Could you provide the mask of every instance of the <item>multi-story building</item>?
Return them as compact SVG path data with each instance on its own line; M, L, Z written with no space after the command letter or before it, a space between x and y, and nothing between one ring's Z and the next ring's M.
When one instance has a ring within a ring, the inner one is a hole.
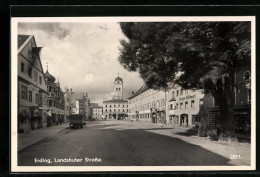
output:
M60 85L59 81L55 83L55 77L51 75L48 71L48 67L46 73L45 71L45 76L47 84L48 91L49 93L47 96L48 110L49 108L48 115L48 126L53 125L51 124L56 124L63 123L61 122L65 119L64 116L65 110L65 105L64 94L60 87Z
M71 98L71 94L68 88L65 89L66 91L64 95L65 105L64 119L63 122L67 122L69 121L69 117L72 113L72 107Z
M91 106L92 118L95 119L102 119L103 117L103 107L100 106L96 103L92 103L90 104Z
M72 89L70 89L71 102L72 114L81 114L86 119L91 117L90 102L90 98L89 100L87 92L72 92Z
M204 94L203 90L185 90L177 86L175 87L174 87L168 91L168 99L167 101L169 105L168 107L168 111L169 119L172 124L183 126L189 126L198 125L196 124L200 122L200 117L199 112L201 108L201 105L203 105L203 100Z
M129 109L129 113L128 114L130 118L136 119L140 119L152 121L154 123L160 122L162 123L166 123L166 116L167 106L166 102L167 98L167 93L165 92L166 91L149 89L147 86L142 86L138 91L134 93L133 91L132 95L128 98Z
M21 132L28 131L32 129L44 127L46 126L47 122L46 118L47 112L46 95L48 94L47 89L47 85L45 80L40 57L40 53L41 47L37 47L35 39L33 35L18 35L18 131Z
M123 98L123 79L119 76L115 78L114 85L114 95L112 99L110 100L103 101L103 114L105 118L106 119L122 119L128 115L128 101L124 99Z
M235 83L234 96L234 107L235 131L238 133L246 133L250 134L251 128L251 65L249 61L242 66L241 65L239 70L234 74ZM214 98L211 94L207 94L203 100L203 104L204 106L207 110L208 114L209 124L211 128L219 128L220 122L219 123L220 117L220 110Z

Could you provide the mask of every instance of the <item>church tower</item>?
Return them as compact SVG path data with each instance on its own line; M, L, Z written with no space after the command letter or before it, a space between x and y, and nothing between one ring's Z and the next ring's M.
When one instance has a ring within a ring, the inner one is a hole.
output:
M123 99L123 81L121 77L120 78L118 73L118 77L115 78L114 85L114 95L113 99Z

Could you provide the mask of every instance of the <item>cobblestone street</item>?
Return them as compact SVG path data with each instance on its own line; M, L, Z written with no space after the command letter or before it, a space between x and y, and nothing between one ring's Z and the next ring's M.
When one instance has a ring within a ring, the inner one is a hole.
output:
M27 166L44 166L48 165L55 166L64 166L68 165L79 166L83 166L87 165L92 166L211 166L244 165L250 165L250 143L241 143L233 145L221 144L209 138L204 138L186 134L188 128L180 127L174 127L171 125L163 125L153 124L149 122L131 122L126 120L124 121L98 121L88 122L88 125L82 129L71 129L67 128L62 131L57 132L54 136L45 139L35 144L25 148L18 153L18 165ZM56 162L60 159L66 158L76 159L82 159L82 162ZM43 162L36 162L35 158L38 159L49 159L53 163ZM231 159L231 155L240 155L241 159ZM97 159L95 160L87 160L89 159Z

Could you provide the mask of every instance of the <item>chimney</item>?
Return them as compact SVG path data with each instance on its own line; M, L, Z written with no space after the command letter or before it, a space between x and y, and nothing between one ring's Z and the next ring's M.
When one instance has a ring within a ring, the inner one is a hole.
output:
M134 91L132 91L132 96L134 93Z

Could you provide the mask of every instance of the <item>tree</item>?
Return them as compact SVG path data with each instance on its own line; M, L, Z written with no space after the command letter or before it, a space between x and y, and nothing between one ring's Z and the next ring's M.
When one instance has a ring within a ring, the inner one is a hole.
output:
M120 23L123 34L129 39L120 41L122 46L119 60L123 67L129 71L138 71L148 87L155 89L168 88L171 83L178 85L185 89L204 89L205 93L211 93L219 106L221 114L221 134L220 138L234 139L234 117L233 113L234 99L234 74L238 68L246 63L250 63L251 51L251 33L250 22L153 22L126 22Z

